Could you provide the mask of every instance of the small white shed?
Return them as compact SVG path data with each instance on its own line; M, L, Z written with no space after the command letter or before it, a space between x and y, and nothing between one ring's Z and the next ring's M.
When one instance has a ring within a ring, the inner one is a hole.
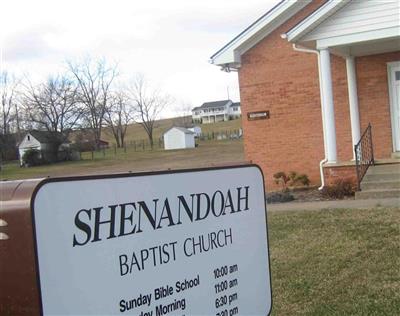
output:
M163 137L164 139L164 149L167 150L177 149L194 148L195 146L195 133L185 128L181 127L172 127L164 133Z
M30 131L32 132L27 133L21 142L18 147L19 151L20 165L24 164L23 163L22 158L24 154L27 150L34 149L39 151L46 150L50 147L50 142L47 138L46 132L34 131Z
M39 151L39 156L49 161L55 161L59 158L57 152L64 150L69 147L69 142L64 142L60 144L56 139L62 141L61 135L57 133L45 131L32 130L26 134L21 142L18 146L20 163L21 167L23 164L23 156L27 150L34 149Z

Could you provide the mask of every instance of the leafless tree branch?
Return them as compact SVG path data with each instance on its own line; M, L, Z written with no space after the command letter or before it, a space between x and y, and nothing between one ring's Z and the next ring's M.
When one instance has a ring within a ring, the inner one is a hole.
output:
M149 139L150 144L153 149L153 142L154 144L153 137L154 125L156 120L164 109L170 104L172 100L170 96L161 92L160 90L151 88L143 75L139 73L132 81L131 85L128 90L128 96L133 103L136 119L143 127Z
M59 142L59 145L68 138L69 133L76 127L83 113L83 109L78 98L78 86L64 75L54 77L50 77L46 82L35 86L29 81L25 84L26 90L24 100L25 110L34 126L41 130L45 130L53 133L55 142Z
M110 91L112 83L118 74L117 65L109 66L104 59L94 61L89 58L87 58L81 62L75 63L70 61L66 62L70 72L77 82L79 89L79 99L85 107L84 118L93 135L93 139L97 149L99 147L104 120L107 108L110 98Z
M132 104L126 94L120 90L112 93L110 99L109 106L107 106L106 111L105 120L108 126L111 130L116 142L117 148L124 147L125 143L125 137L128 125L134 122L134 113Z
M14 76L10 75L7 71L3 71L0 75L0 92L1 104L0 113L1 117L0 128L0 133L4 135L10 134L13 130L14 125L16 116L17 108L17 90L19 82Z

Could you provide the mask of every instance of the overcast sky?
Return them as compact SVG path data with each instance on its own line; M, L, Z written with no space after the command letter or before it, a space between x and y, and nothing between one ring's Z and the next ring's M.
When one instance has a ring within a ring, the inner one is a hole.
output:
M184 102L196 107L207 101L226 99L229 87L230 98L239 101L237 74L223 72L208 62L209 57L250 24L276 4L279 0L88 0L1 0L0 39L1 47L0 68L19 75L27 73L35 82L52 74L57 74L65 69L65 60L75 60L88 55L98 58L104 57L110 61L116 61L125 79L140 71L152 82L174 97L177 101L163 116L171 116L177 105Z

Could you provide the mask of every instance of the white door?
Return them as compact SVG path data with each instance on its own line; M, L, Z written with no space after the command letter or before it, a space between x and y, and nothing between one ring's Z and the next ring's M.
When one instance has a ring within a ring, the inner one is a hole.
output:
M393 140L393 147L396 152L400 151L400 62L388 63L389 87L390 98L391 108L392 128Z

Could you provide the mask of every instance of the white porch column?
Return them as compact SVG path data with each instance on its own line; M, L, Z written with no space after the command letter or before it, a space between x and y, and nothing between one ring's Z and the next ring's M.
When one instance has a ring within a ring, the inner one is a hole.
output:
M356 74L355 61L353 56L347 56L346 59L346 64L347 76L348 88L349 102L350 112L351 130L352 134L353 154L353 158L355 159L354 147L360 139L360 124L359 113L358 100L357 85Z
M330 54L328 49L320 49L321 82L323 95L323 108L325 120L326 130L327 154L328 163L333 163L337 161L336 135L335 124L334 106L333 99L333 92L331 71L330 58Z

